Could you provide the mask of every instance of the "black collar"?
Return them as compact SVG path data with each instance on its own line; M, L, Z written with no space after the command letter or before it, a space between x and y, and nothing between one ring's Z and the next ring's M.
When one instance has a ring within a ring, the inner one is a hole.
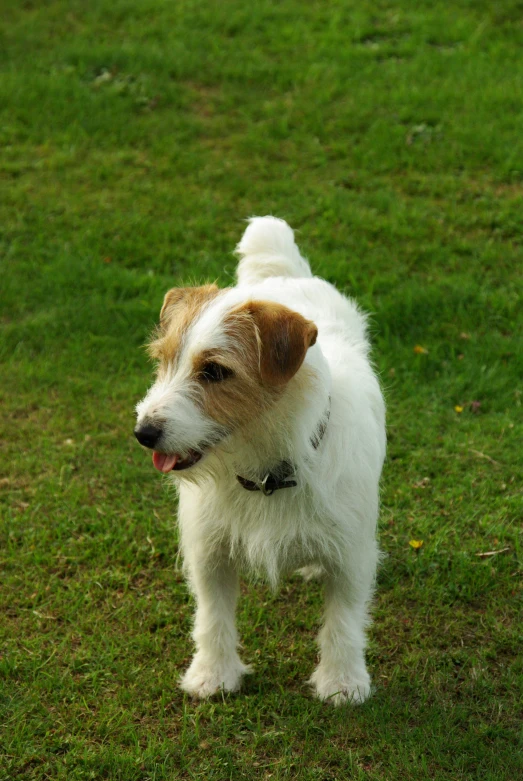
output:
M295 473L295 467L289 461L283 460L272 471L267 473L260 481L253 481L236 474L237 480L243 488L249 491L261 491L266 497L271 495L277 490L297 486L296 480L291 479ZM316 450L318 448L324 436L330 416L330 397L329 404L325 414L311 438L311 443Z

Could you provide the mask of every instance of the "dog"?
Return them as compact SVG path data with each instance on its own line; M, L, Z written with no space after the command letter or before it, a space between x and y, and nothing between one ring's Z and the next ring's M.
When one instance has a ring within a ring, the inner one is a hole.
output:
M365 661L366 631L379 554L376 533L379 504L379 482L386 449L385 408L380 386L370 362L366 318L355 303L313 273L296 246L293 232L285 221L272 217L252 217L236 250L239 257L236 286L220 290L216 285L170 289L164 298L159 325L148 347L158 367L155 382L137 408L136 439L151 451L154 468L167 475L178 487L180 538L185 570L196 602L193 636L196 648L192 662L182 678L180 687L194 697L206 698L220 691L238 691L243 675L251 671L239 657L235 613L239 590L237 574L245 568L264 574L274 586L284 574L300 569L305 577L321 575L325 584L325 611L319 638L320 661L310 680L316 696L335 704L364 702L372 688Z

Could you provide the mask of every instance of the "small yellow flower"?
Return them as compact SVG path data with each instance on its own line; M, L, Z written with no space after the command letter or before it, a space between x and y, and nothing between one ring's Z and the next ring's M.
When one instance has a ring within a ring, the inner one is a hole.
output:
M420 345L416 345L413 349L414 349L414 353L417 354L421 355L422 354L428 354L428 350L427 349Z
M422 546L424 541L420 540L416 540L412 539L414 540L409 541L409 545L415 550L419 550Z
M457 404L454 408L455 412L459 414L462 413L464 408L462 406L458 405Z

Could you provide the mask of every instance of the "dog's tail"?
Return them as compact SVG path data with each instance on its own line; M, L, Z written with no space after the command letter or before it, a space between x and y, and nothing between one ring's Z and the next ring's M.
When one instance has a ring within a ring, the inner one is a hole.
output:
M301 255L295 243L293 231L285 221L271 216L251 218L242 238L235 251L241 257L237 271L237 276L239 284L253 284L270 277L311 277L312 273L308 263Z

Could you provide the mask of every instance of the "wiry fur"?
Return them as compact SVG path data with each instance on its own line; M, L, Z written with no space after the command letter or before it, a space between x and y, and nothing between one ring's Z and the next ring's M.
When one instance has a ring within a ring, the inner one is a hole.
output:
M365 318L356 305L323 280L314 277L295 244L292 230L281 220L269 217L252 219L237 249L240 258L237 287L203 296L181 330L180 319L164 324L154 348L161 361L158 380L138 407L138 424L149 420L164 426L159 449L167 453L186 453L206 445L206 457L186 471L169 473L179 488L179 519L186 572L198 603L193 632L197 652L180 685L194 696L206 697L221 689L236 690L246 669L238 656L234 612L238 594L237 571L245 567L264 573L274 586L284 573L305 567L305 574L324 573L326 601L324 623L319 636L320 662L310 681L319 697L337 703L363 701L370 691L370 679L364 662L365 634L378 557L376 538L379 480L385 453L384 405L379 386L369 362ZM272 332L260 334L251 302L268 302L302 316L295 326L305 334L304 360L291 378L278 385L271 374L264 381L261 362ZM297 487L278 490L270 497L247 491L236 481L236 474L255 481L284 459L294 464ZM228 386L208 388L198 380L198 364L209 354L235 368L235 378ZM313 444L314 434L331 409L323 438L316 449ZM171 339L177 346L171 355L165 345ZM173 292L174 311L181 297Z

